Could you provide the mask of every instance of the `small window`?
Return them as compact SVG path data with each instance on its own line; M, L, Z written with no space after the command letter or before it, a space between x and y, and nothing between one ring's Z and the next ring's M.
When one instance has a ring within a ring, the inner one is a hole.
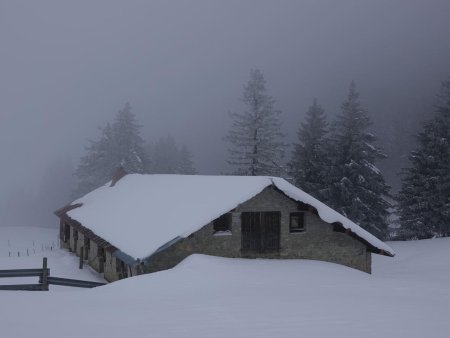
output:
M305 231L304 213L302 212L296 212L290 214L290 221L289 225L290 233L294 233L303 232Z
M231 213L227 213L225 214L213 221L213 224L214 232L230 232L231 230Z

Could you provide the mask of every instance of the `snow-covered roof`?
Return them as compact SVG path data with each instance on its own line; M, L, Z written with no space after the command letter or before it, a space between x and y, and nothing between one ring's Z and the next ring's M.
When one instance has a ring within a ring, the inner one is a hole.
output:
M320 218L329 223L338 222L376 248L394 256L394 251L384 243L348 219L306 193L281 178L273 177L177 175L151 175L131 174L124 177L112 187L108 184L97 189L72 203L82 205L66 212L66 214L135 259L148 257L165 244L178 237L187 237L221 215L229 211L258 194L266 187L273 185L294 200L308 204L316 208Z

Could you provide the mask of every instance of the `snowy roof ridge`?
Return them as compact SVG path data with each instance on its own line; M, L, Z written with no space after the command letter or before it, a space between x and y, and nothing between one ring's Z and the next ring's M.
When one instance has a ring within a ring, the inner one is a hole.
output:
M81 205L77 208L68 210L67 215L77 221L127 254L137 259L149 257L166 244L178 237L187 237L215 219L255 196L267 187L272 185L294 200L308 204L317 209L320 218L329 223L339 222L344 227L377 249L391 256L395 255L394 251L383 242L348 219L280 177L260 176L218 176L196 175L153 175L131 174L122 178L113 188L107 184L71 203Z
M289 197L293 199L313 206L318 212L319 217L326 222L331 223L339 222L345 229L349 229L358 236L368 242L368 243L394 257L395 251L382 241L349 219L305 192L289 183L282 178L274 177L273 180L276 187L282 191Z

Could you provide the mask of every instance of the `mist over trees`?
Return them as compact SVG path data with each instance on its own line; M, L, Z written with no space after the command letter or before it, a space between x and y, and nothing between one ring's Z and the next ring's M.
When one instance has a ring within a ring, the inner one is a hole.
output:
M434 117L424 123L422 129L416 136L416 147L410 154L411 166L402 170L402 186L398 196L400 220L402 227L400 231L403 238L426 238L446 236L450 236L450 78L443 83L438 103L436 104Z
M320 168L336 155L332 147L333 129L351 79L355 80L362 95L361 100L373 123L366 129L378 139L373 145L388 156L374 162L384 179L392 188L388 200L395 204L399 191L406 192L407 178L414 170L421 171L420 182L427 176L415 161L422 156L425 164L429 162L427 145L414 136L422 133L435 112L431 107L440 83L449 72L450 48L450 1L402 1L329 1L326 6L317 1L258 2L220 1L205 4L143 1L90 3L88 11L84 2L74 1L69 4L9 1L1 4L0 32L3 50L0 83L0 143L3 167L0 177L0 224L13 224L58 222L48 210L58 208L66 203L67 184L79 196L110 180L118 165L131 166L130 172L173 172L209 174L267 174L285 177L309 193L330 204L331 183L335 188L345 184L337 181L349 167L337 170L338 176L331 175L332 163L326 170ZM244 96L242 85L249 82L249 71L258 67L265 84L263 94L272 105L276 122L275 133L285 134L273 140L289 145L282 149L287 155L281 159L282 150L263 158L254 156L255 144L258 152L260 144L238 139L244 134L233 123L244 125L244 114L252 112L251 103L238 99ZM115 118L118 109L132 112L138 136L144 141L134 151L127 142L116 141ZM319 155L321 147L312 145L315 138L307 113L315 96L326 113L325 156ZM67 183L59 182L52 164L66 157L73 162L73 169L58 168ZM392 224L413 227L414 209L411 205L407 223L406 214L399 219L394 215ZM438 236L438 230L427 230L425 236ZM228 117L230 111L242 116L235 119ZM425 153L410 159L411 151ZM122 146L126 149L124 157L117 154ZM443 187L449 182L445 176L440 178ZM166 139L169 134L173 137L175 146ZM397 175L402 168L408 168L402 176ZM412 188L415 194L421 194L420 188ZM133 107L123 107L128 99ZM299 137L303 122L307 125ZM236 156L229 156L228 147Z
M54 211L72 201L72 193L76 183L76 180L74 174L74 166L71 160L67 158L62 159L55 159L55 161L49 165L45 172L36 196L34 220L34 225L44 225L49 227L54 224Z
M140 135L140 130L141 126L137 123L135 115L132 113L130 104L126 103L123 109L119 110L112 125L108 123L101 131L101 137L95 141L90 141L86 149L86 155L81 158L75 174L78 179L77 189L73 192L75 197L81 196L110 181L117 168L121 166L129 173L147 173L149 165L147 157L144 149L144 141Z
M328 125L324 110L318 103L315 98L313 103L309 108L306 114L305 122L302 122L297 134L297 142L293 144L293 149L291 158L288 164L289 172L289 177L296 186L322 201L327 200L328 180L328 174L331 163L328 153L329 147L327 136L328 136Z
M230 147L228 161L236 175L270 175L283 177L344 215L370 232L382 238L389 237L388 220L392 197L379 165L386 157L381 150L380 144L396 144L398 148L390 147L390 153L405 152L411 126L401 121L386 128L383 142L379 142L373 131L372 121L360 100L355 84L351 83L347 96L338 114L329 123L323 107L315 100L307 110L303 121L299 121L296 140L291 144L289 160L283 157L289 145L285 142L280 117L281 112L275 108L275 100L268 93L266 81L261 70L255 69L250 72L250 78L244 86L241 101L244 107L241 112L230 114L231 125L224 139ZM5 206L10 215L20 215L20 205L33 212L33 217L15 217L13 224L51 224L54 210L69 202L72 190L72 199L87 193L110 181L118 167L122 166L127 173L197 174L191 152L186 145L179 144L170 133L154 141L141 137L142 127L133 112L130 104L126 103L117 113L114 119L101 128L97 139L90 141L75 170L70 162L56 162L47 169L38 192L33 194L23 190L12 190ZM416 147L409 156L411 166L403 170L401 191L397 196L399 204L398 209L402 228L395 233L402 238L424 238L450 235L449 223L450 207L450 152L449 148L450 130L450 79L444 83L440 103L436 106L434 118L426 122L418 134ZM231 172L225 166L221 172Z
M151 143L146 147L148 156L151 160L149 168L149 173L162 174L195 174L196 170L194 166L191 153L188 148L184 145L180 148L177 144L173 136L169 134L165 137L162 137L154 143Z
M71 201L71 194L75 185L74 168L72 162L68 158L56 159L47 166L42 179L36 192L23 188L12 189L4 195L8 197L0 209L1 219L1 225L14 226L30 226L55 227L55 220L54 211Z
M266 81L260 69L255 69L250 72L250 78L248 82L244 87L242 101L245 107L243 112L238 113L234 112L230 114L232 121L232 125L227 135L226 140L230 143L229 154L230 155L228 163L232 165L235 169L235 174L252 176L263 175L280 175L283 171L283 165L282 161L286 145L283 141L284 134L281 131L281 123L279 119L280 111L275 109L275 101L268 93L266 86Z
M95 141L89 141L89 145L85 148L86 153L80 160L75 173L77 179L77 185L72 196L79 197L109 182L118 168L121 167L128 173L192 174L196 172L194 167L190 150L186 146L178 147L173 137L162 138L155 143L146 146L144 140L141 136L141 126L132 110L130 104L126 103L123 109L119 110L112 124L108 123L104 128L100 129L101 134L99 139Z

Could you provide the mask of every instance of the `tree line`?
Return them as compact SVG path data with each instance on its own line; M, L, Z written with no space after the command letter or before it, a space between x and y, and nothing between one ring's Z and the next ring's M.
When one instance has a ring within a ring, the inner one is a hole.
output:
M354 81L350 85L348 94L341 106L340 113L329 124L323 108L314 100L297 132L297 140L287 161L283 159L287 146L284 142L279 117L281 112L275 108L275 101L268 93L264 76L260 70L253 70L243 92L242 101L246 109L240 113L231 113L232 126L227 136L230 146L229 152L230 156L229 162L235 169L235 174L250 175L272 175L283 176L300 188L336 210L378 237L387 238L389 234L388 223L393 207L400 219L401 229L394 234L401 239L426 238L450 235L450 79L443 83L433 118L425 123L417 137L416 149L409 156L411 167L401 170L402 186L398 194L392 195L390 189L376 163L386 156L377 145L377 138L370 130L371 120L361 102Z
M402 170L402 187L400 192L394 196L376 164L386 156L377 144L377 136L370 132L371 120L359 97L358 91L354 82L350 84L347 96L334 120L329 122L323 108L315 98L298 130L296 141L288 154L288 144L284 142L284 136L280 119L281 111L276 108L276 103L268 91L263 73L257 69L251 71L249 80L244 86L242 97L243 111L230 113L231 125L225 139L229 146L228 162L234 170L229 174L281 176L350 219L378 237L387 238L389 219L394 202L402 227L395 233L399 238L408 239L450 235L450 79L443 84L439 103L436 107L433 118L425 123L417 138L416 148L410 155L411 166ZM80 196L108 182L120 165L129 173L196 174L190 150L185 146L178 146L171 135L149 144L140 136L140 126L128 103L117 114L114 121L102 128L99 139L90 142L75 172L78 182L74 195Z
M117 169L121 166L127 173L182 174L195 174L196 170L193 164L191 151L185 146L178 146L172 136L161 138L156 143L146 143L140 134L141 125L137 121L130 104L126 103L123 109L119 110L113 122L100 129L100 136L97 140L89 141L89 145L85 149L85 154L80 160L74 174L77 179L77 185L72 197L79 197L105 184L110 181Z

